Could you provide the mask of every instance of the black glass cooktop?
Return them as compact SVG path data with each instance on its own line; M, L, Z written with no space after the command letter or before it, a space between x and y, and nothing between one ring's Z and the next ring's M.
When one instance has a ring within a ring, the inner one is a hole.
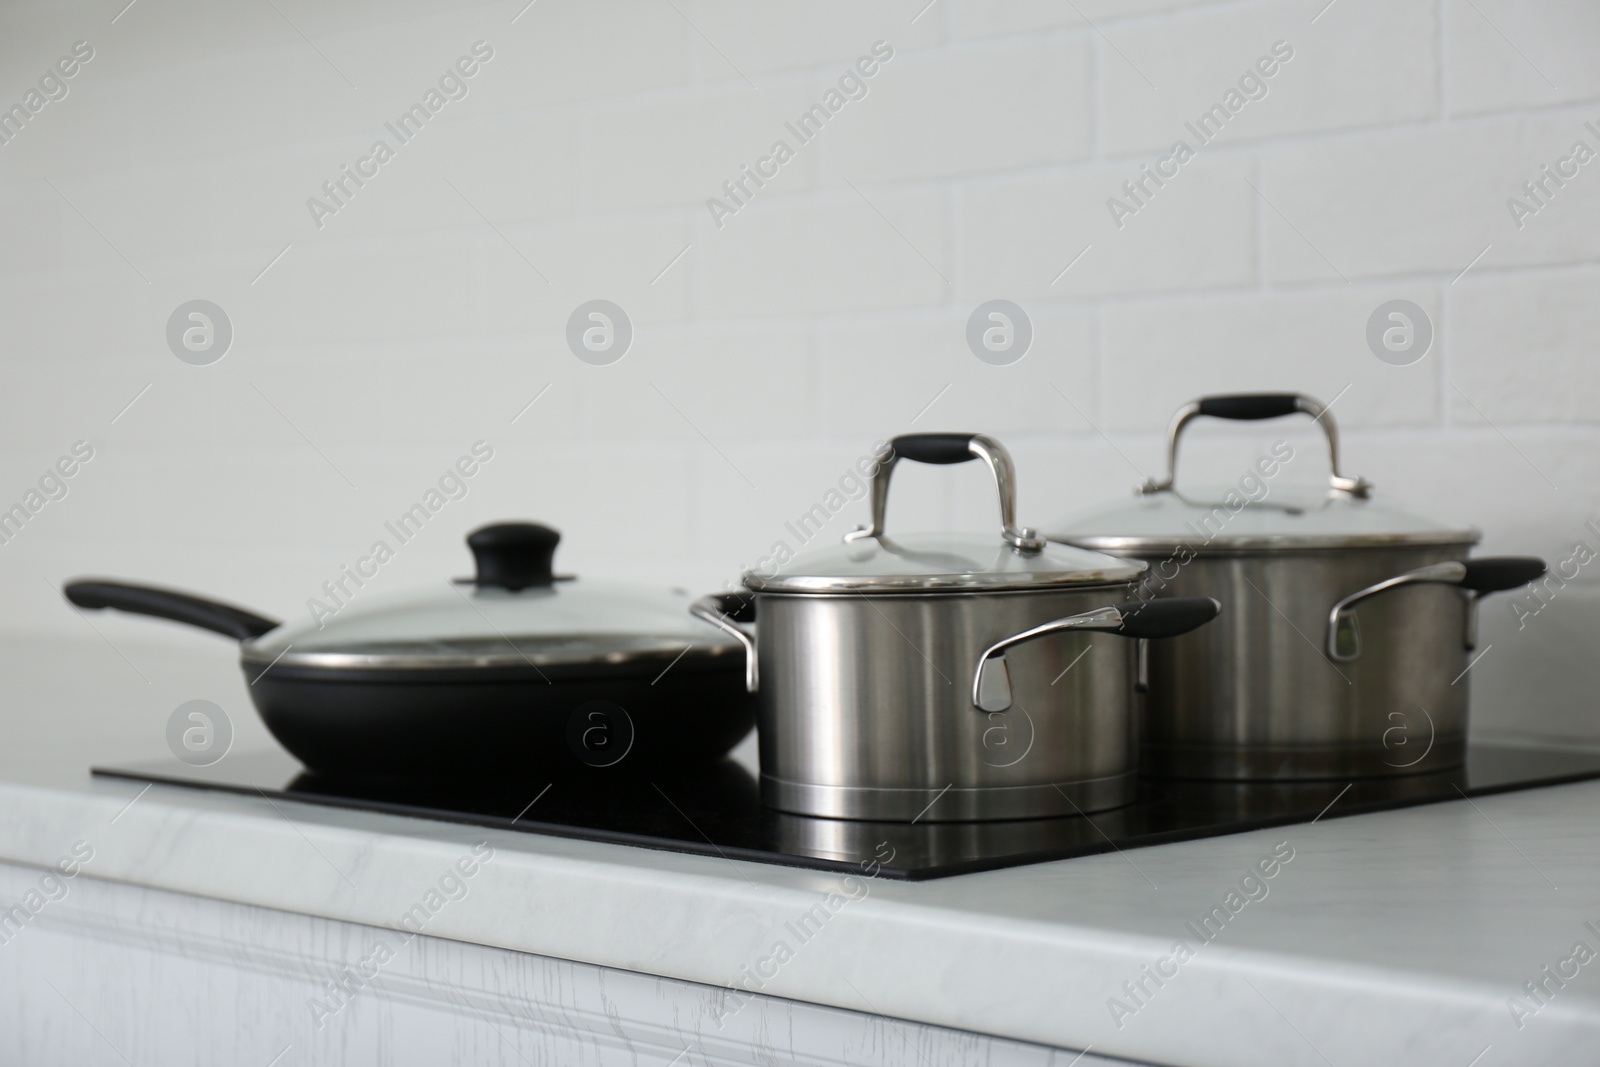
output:
M823 819L783 814L761 807L757 780L733 759L693 771L641 780L598 776L578 779L453 782L341 780L314 775L282 751L230 753L212 767L198 768L172 760L93 769L98 776L153 782L688 853L853 873L876 861L885 877L918 880L1219 835L1600 777L1600 753L1538 748L1475 746L1460 770L1387 779L1304 783L1145 781L1131 806L1085 816L983 823L885 823Z

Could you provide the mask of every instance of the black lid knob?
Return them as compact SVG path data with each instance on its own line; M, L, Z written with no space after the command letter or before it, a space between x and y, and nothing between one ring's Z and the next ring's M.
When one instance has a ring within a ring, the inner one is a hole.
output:
M466 540L476 559L475 584L517 590L529 587L547 587L553 585L553 556L560 539L559 532L546 526L532 523L500 523L483 527L469 534Z

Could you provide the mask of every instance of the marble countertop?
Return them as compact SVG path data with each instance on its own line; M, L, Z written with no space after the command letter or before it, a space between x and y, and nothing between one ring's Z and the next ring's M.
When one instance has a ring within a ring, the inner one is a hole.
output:
M89 778L89 765L163 756L166 718L187 699L212 699L231 715L239 750L272 745L253 713L230 644L176 631L153 640L107 616L79 641L12 634L1 641L0 860L46 867L90 849L81 874L360 923L392 924L432 900L426 934L693 981L1142 1061L1183 1065L1576 1063L1593 1056L1600 1034L1600 898L1600 783L1577 784L1375 814L1304 825L917 883L892 882L310 806ZM739 1010L739 997L708 990L701 1028ZM802 941L793 924L835 893L826 922Z

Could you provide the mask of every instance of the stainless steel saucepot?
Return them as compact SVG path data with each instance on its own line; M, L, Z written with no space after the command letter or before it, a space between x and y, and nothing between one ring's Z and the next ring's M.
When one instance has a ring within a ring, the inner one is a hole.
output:
M1545 572L1542 560L1521 558L1467 560L1479 530L1420 517L1374 501L1367 481L1340 474L1338 429L1322 404L1298 393L1202 397L1179 410L1169 428L1168 476L1140 487L1138 501L1068 522L1051 533L1051 539L1152 564L1140 592L1216 596L1227 608L1226 622L1152 648L1144 754L1147 773L1215 779L1275 779L1383 776L1447 769L1464 760L1476 601L1489 592L1520 587ZM1232 489L1179 492L1174 482L1180 432L1197 417L1259 420L1296 413L1312 416L1325 432L1333 468L1328 491L1309 494L1271 486L1287 454L1280 449L1258 460Z
M703 598L690 610L746 644L748 688L757 693L764 802L783 811L837 818L952 821L1064 815L1116 807L1132 800L1138 748L1134 709L1137 642L1112 637L1162 637L1187 631L1213 618L1218 606L1209 599L1129 601L1145 564L1044 542L1033 530L1016 527L1013 461L997 440L977 434L918 434L899 437L873 479L871 524L847 536L842 544L801 555L777 576L753 571L742 576L747 592ZM890 476L899 458L940 465L981 459L993 473L1000 497L1000 535L888 535L884 523Z

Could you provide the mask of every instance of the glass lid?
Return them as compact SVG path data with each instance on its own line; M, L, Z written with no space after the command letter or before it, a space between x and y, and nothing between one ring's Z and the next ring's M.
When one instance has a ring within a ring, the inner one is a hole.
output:
M1322 403L1300 394L1244 394L1201 398L1180 409L1169 428L1167 477L1159 482L1153 479L1138 488L1136 500L1064 521L1047 532L1050 539L1099 550L1140 553L1187 549L1197 554L1268 550L1314 550L1415 545L1475 544L1482 535L1476 528L1419 515L1374 499L1367 480L1339 473L1339 437L1332 417ZM1332 471L1327 489L1274 485L1282 468L1295 454L1282 443L1258 459L1231 487L1180 490L1174 485L1179 435L1186 424L1199 416L1254 420L1296 413L1309 414L1322 426L1328 440Z
M592 667L608 673L627 666L658 670L681 657L680 667L710 660L741 664L743 651L737 642L689 616L688 593L554 575L551 563L560 534L540 524L512 523L484 527L467 537L478 564L475 579L387 594L352 595L342 607L327 598L312 603L313 619L282 626L244 645L243 658L251 664L359 670L417 670L491 667L536 669Z
M998 441L981 434L916 434L897 437L873 476L871 524L847 535L842 543L802 553L775 570L750 570L742 578L751 591L799 593L922 593L965 591L998 591L1128 583L1143 574L1146 564L1069 546L1048 544L1032 530L1015 526L1015 478L1011 457ZM894 535L885 533L884 522L890 476L900 458L943 465L981 458L994 474L1000 499L1001 529L998 536L953 533Z
M1099 550L1135 551L1173 549L1184 546L1197 553L1273 549L1312 549L1477 543L1478 530L1417 515L1341 491L1273 487L1267 496L1251 500L1236 488L1184 492L1166 490L1141 496L1134 501L1069 520L1048 531L1050 539Z

